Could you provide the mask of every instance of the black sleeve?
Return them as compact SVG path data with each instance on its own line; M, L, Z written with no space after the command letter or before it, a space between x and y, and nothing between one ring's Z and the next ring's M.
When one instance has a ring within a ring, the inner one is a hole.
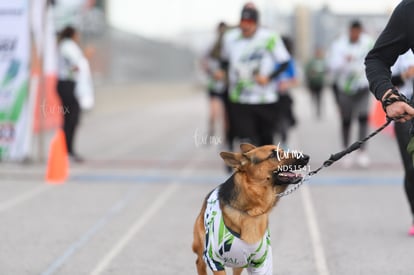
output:
M365 64L366 75L370 85L370 89L377 99L381 100L386 91L394 86L391 80L391 67L395 62L399 55L404 53L413 46L410 40L412 30L411 29L414 23L414 0L403 0L395 9L388 22L385 28L378 38L373 48L366 57Z
M289 62L288 60L287 62L281 63L275 71L271 73L269 77L271 78L269 79L273 79L277 77L278 76L288 68Z
M399 75L394 75L391 77L391 81L394 87L395 86L401 86L403 85L405 81L403 79L401 74L397 74Z

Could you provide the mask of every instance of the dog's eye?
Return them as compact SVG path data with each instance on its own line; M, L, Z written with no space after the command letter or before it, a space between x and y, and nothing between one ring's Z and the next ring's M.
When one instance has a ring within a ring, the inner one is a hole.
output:
M270 158L276 158L277 154L277 151L275 150L273 150L269 157Z

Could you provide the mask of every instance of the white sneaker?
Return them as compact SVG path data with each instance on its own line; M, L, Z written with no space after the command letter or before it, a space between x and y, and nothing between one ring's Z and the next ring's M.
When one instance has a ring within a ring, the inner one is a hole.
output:
M360 166L362 168L367 168L370 164L370 159L368 155L365 151L360 151L359 153L358 151L357 162L358 166Z

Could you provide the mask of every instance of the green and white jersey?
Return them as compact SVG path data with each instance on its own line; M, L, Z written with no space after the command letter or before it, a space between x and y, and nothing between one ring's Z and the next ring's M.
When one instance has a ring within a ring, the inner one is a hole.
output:
M364 66L365 57L374 45L374 41L369 35L362 33L357 42L351 43L348 36L344 35L334 42L330 50L328 61L329 68L333 74L339 89L344 93L350 95L354 94L360 90L367 89L369 85L365 73L365 64Z
M232 232L225 226L220 207L218 197L219 188L216 188L210 195L207 200L207 207L204 216L204 222L206 233L206 245L204 253L204 259L209 266L214 271L224 270L224 267L243 267L247 269L249 274L264 275L272 275L272 252L270 242L270 235L268 229L262 240L255 244L249 244L240 239L237 234Z
M247 104L264 104L277 102L278 98L276 81L272 81L267 85L258 85L255 81L255 75L259 74L264 76L268 76L275 71L276 64L286 62L291 58L282 41L279 35L265 28L259 27L253 37L249 38L243 37L240 28L230 30L226 32L223 39L222 60L228 60L229 64L229 97L231 102Z

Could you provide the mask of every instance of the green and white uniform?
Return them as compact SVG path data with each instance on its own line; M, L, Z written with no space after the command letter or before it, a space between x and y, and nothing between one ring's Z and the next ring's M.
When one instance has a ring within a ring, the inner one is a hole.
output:
M276 81L271 81L266 85L258 85L255 80L255 75L258 74L265 76L270 76L275 70L275 65L279 63L289 62L290 56L284 45L282 40L279 35L263 27L259 27L253 37L247 38L243 37L240 28L227 31L223 39L222 59L229 61L229 95L231 102L235 103L250 104L265 104L277 102L278 98Z
M207 200L207 207L204 216L204 222L206 233L206 245L204 253L204 259L209 266L214 271L224 270L224 267L243 267L247 269L249 274L262 275L272 275L272 252L270 242L270 235L268 229L262 240L255 244L249 244L240 239L236 233L232 232L225 226L220 207L218 197L219 188L216 188L210 195Z
M343 35L334 42L330 50L328 61L328 65L331 71L340 91L348 95L352 95L361 90L368 90L369 84L365 74L365 68L364 61L367 54L374 44L374 42L371 37L364 33L362 33L357 41L352 43L347 35Z

